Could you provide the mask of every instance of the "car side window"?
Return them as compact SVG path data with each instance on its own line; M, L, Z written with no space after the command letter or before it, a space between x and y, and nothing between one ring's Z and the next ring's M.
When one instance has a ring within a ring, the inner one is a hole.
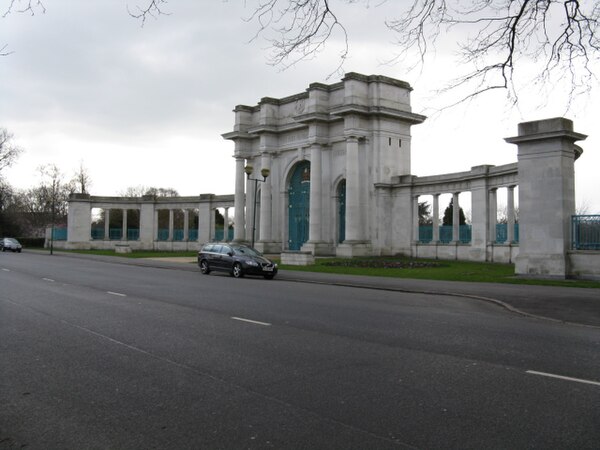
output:
M221 248L220 252L223 254L227 254L231 252L232 251L230 247L225 245L224 244Z
M211 252L213 248L213 245L212 244L208 244L203 247L202 252Z
M222 245L213 245L212 248L211 252L216 253L221 253L222 251Z

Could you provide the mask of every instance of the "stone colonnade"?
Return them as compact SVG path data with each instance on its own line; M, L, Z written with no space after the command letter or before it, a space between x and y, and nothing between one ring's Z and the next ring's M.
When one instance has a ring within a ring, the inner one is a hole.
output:
M197 197L164 197L145 196L138 198L116 197L98 197L85 194L73 194L69 200L69 207L67 239L65 247L71 249L111 248L125 244L134 249L155 250L184 250L197 249L200 244L216 239L215 220L217 208L224 208L224 226L222 239L227 241L229 232L229 211L233 206L233 196L216 196L212 194L203 194ZM104 229L101 235L93 235L92 224L92 209L102 209L104 213ZM110 228L111 211L119 211L122 218L119 229ZM175 216L179 211L183 215L183 225L176 237L175 233ZM159 215L162 211L168 211L167 228L159 228ZM190 217L197 212L197 228L190 228ZM132 230L130 215L131 211L136 211L137 218L134 222L137 227Z
M381 229L382 239L379 244L383 254L394 254L401 253L419 257L484 261L512 262L519 252L519 247L514 235L515 213L515 189L518 184L518 165L514 163L500 166L485 165L472 167L471 171L424 177L408 176L396 177L391 184L377 184L377 192L382 208L393 210L390 222L385 222ZM439 198L443 194L451 194L453 206L452 229L452 239L448 242L442 240L440 234ZM432 239L426 243L419 240L419 202L423 196L432 196ZM497 190L503 187L507 188L507 209L508 235L505 243L496 243L497 207ZM461 240L459 215L461 207L459 194L470 191L471 199L470 209L472 214L470 230L470 239ZM406 214L407 205L411 214Z

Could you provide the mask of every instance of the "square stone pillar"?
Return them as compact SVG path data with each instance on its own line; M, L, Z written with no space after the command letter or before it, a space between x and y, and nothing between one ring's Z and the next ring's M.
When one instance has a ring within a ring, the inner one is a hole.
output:
M139 237L142 249L146 250L150 250L154 248L154 242L157 237L157 232L155 228L155 208L154 197L150 195L142 197L142 202L140 212L140 233Z
M574 162L581 152L580 148L575 145L575 141L584 140L587 136L573 131L573 121L563 118L555 118L545 120L521 123L518 127L519 136L504 139L509 143L518 145L520 251L516 261L515 274L563 278L569 274L566 255L570 245L570 222L575 210L574 175Z
M72 194L69 198L67 224L67 248L72 249L87 249L91 248L91 203L89 194Z

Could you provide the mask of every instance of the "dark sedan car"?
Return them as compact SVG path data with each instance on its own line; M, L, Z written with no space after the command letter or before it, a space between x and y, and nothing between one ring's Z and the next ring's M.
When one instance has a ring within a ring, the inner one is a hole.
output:
M0 239L0 247L2 251L3 252L7 251L18 252L20 253L22 249L22 246L16 239L12 238L4 238Z
M271 279L277 274L277 265L265 257L258 251L248 246L233 244L210 243L203 246L198 255L198 264L203 274L209 274L212 270L229 272L234 277L238 278L247 275L259 275L263 276L267 279Z

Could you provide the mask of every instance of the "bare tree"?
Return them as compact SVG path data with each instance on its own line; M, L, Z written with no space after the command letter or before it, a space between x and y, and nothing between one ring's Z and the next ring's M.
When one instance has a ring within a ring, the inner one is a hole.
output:
M72 193L76 193L89 194L89 189L92 183L91 177L88 171L84 166L82 161L80 165L68 185L68 190Z
M148 187L139 185L141 186L135 186L129 187L123 191L119 193L121 196L128 197L139 197L149 195L156 197L175 197L179 195L175 189L171 188L166 188Z
M0 171L8 166L12 165L22 150L12 142L13 138L12 132L11 134L4 128L0 128Z
M567 80L571 87L570 97L586 93L597 83L593 68L600 55L598 29L600 22L600 2L573 0L473 0L466 2L459 0L411 0L411 2L386 2L398 10L397 18L381 24L396 33L396 54L392 60L405 61L416 49L420 63L425 64L427 56L438 40L446 37L449 30L460 36L458 66L466 70L459 78L450 81L442 91L467 89L461 94L458 103L492 90L502 89L507 91L512 101L517 102L519 90L515 84L517 72L524 72L524 67L531 62L537 64L537 72L531 82L543 85L558 80ZM322 49L334 30L339 29L348 44L348 33L333 10L331 0L259 0L250 19L257 23L259 35L271 31L275 37L267 37L273 48L273 63L286 67L300 60L310 58ZM346 0L335 3L337 7L346 2L346 7L368 6L373 2L368 0ZM348 53L348 46L339 58L342 65Z

